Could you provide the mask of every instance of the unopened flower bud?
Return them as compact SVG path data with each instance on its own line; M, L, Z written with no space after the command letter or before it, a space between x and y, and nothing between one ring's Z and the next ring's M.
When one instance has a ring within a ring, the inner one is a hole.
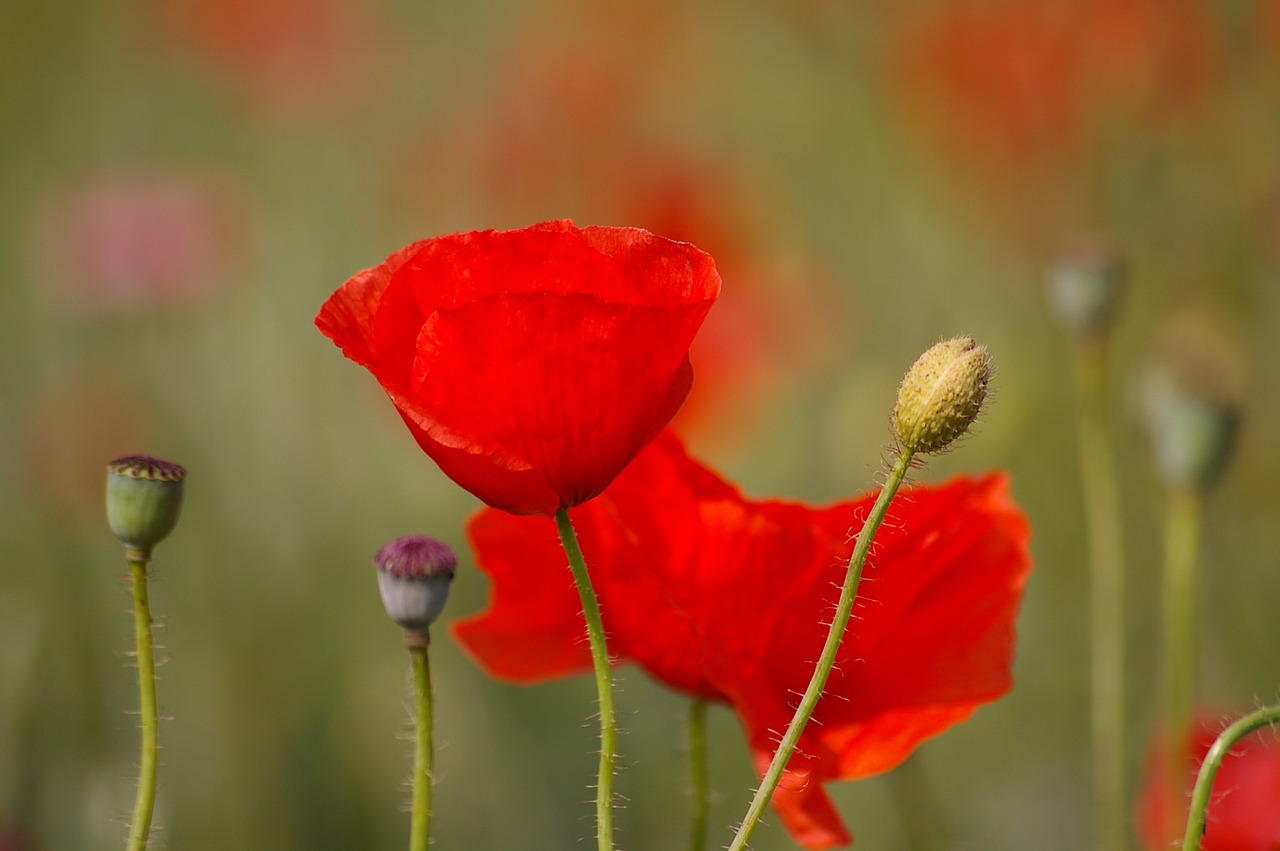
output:
M1101 338L1109 327L1123 282L1124 270L1121 258L1105 240L1094 236L1081 236L1067 246L1050 270L1048 280L1048 297L1055 316L1079 340L1092 340Z
M986 348L967 337L957 337L936 344L919 357L905 375L899 389L892 419L893 432L903 449L928 454L941 452L966 432L978 415L986 397L991 371L991 360Z
M1170 487L1207 490L1219 480L1226 469L1234 449L1239 425L1240 371L1233 367L1224 346L1217 343L1201 329L1187 326L1160 358L1147 367L1141 387L1142 412L1151 441L1157 471Z
M111 530L126 548L145 556L173 530L180 515L186 470L178 464L145 455L133 455L116 458L107 465L106 504L107 519Z
M382 602L390 618L410 633L426 634L430 625L443 610L457 565L456 556L451 548L442 542L425 536L413 535L395 539L381 548L374 559Z

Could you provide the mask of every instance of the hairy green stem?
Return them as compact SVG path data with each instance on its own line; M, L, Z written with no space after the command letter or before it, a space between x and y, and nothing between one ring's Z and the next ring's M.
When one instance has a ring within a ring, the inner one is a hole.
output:
M1259 709L1239 719L1225 729L1213 743L1201 764L1193 790L1182 846L1183 851L1198 851L1206 826L1207 809L1214 779L1222 761L1238 741L1262 727L1280 722L1280 704Z
M432 716L432 694L429 659L429 648L425 633L406 633L406 642L411 656L415 689L415 751L412 784L410 851L426 851L429 845L429 828L431 812L431 796L433 779Z
M154 808L158 757L158 709L156 689L152 620L149 603L147 580L148 557L137 551L128 551L135 632L135 657L138 674L141 737L138 786L126 851L143 851L147 845Z
M1201 498L1197 491L1187 488L1171 490L1166 529L1162 597L1163 620L1162 691L1162 725L1164 737L1164 751L1168 756L1166 785L1170 816L1169 837L1175 837L1181 824L1181 813L1189 756L1186 737L1195 690L1195 673L1197 666L1195 612L1197 554L1200 534Z
M800 736L813 713L822 694L850 618L863 568L875 535L886 514L890 504L909 469L913 453L904 448L895 460L884 485L859 533L847 570L846 577L824 645L810 682L767 769L728 851L744 851L773 794L798 743Z
M1100 345L1081 349L1076 360L1079 395L1079 454L1089 556L1091 644L1091 725L1095 846L1100 851L1124 851L1126 834L1124 774L1125 739L1124 732L1125 589L1122 519L1108 430L1104 351Z
M689 851L704 851L707 837L709 798L709 781L706 736L706 720L707 702L701 698L694 698L690 704L689 727L689 752L691 815L689 835Z
M600 756L596 792L597 838L599 851L612 851L613 845L612 799L617 740L617 736L610 664L599 604L567 510L562 508L557 511L556 518L557 527L582 604L597 687L600 716Z

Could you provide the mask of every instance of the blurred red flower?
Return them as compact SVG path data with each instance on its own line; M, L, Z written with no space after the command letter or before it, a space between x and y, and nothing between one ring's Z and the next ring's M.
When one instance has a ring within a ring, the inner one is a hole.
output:
M966 0L924 6L903 20L895 53L904 87L902 101L944 144L955 147L965 161L1003 168L1057 164L1076 155L1091 125L1113 129L1117 118L1144 130L1164 113L1182 108L1204 89L1213 72L1217 50L1208 6L1199 0Z
M690 457L669 431L648 447L602 496L571 511L601 604L611 652L617 660L635 662L656 679L681 692L730 705L740 715L759 773L763 773L818 657L852 547L852 534L874 499L873 493L823 509L777 501L754 501ZM851 840L822 786L825 781L857 778L894 768L922 743L1010 689L1016 613L1029 567L1027 520L1009 499L1005 477L992 475L904 491L879 534L861 585L861 600L820 704L772 801L788 830L805 848L828 848ZM580 605L566 576L554 526L544 520L483 511L468 528L479 566L493 581L488 609L453 626L455 636L490 674L506 681L530 683L591 670Z
M371 4L339 0L170 0L159 5L154 14L165 42L177 47L185 58L195 57L235 84L250 102L271 112L318 112L366 101L376 79L375 73L380 50L386 50L382 31L373 17Z
M35 251L38 272L62 300L77 307L124 310L201 302L232 281L247 251L249 208L247 200L229 184L197 173L180 172L118 171L103 174L54 194L36 218Z
M1246 737L1232 748L1217 772L1207 811L1206 828L1200 847L1202 851L1280 851L1280 740L1274 732L1263 730ZM1137 799L1136 819L1143 846L1154 851L1180 843L1186 824L1186 799L1180 799L1182 812L1172 818L1168 811L1171 803L1165 791L1166 758L1159 747L1153 747L1148 757L1144 782ZM1201 715L1193 724L1187 735L1190 762L1186 775L1186 790L1188 797L1200 766L1216 738L1228 724L1221 716Z
M577 227L559 220L517 230L468 232L413 243L347 281L322 307L315 324L353 360L369 369L383 386L423 450L456 482L493 507L519 514L551 514L595 497L673 417L691 388L692 374L687 349L718 294L721 282L711 257L688 244L669 241L637 228Z

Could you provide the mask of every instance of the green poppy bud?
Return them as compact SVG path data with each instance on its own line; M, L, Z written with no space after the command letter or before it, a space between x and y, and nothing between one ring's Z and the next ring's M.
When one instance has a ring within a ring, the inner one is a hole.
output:
M156 545L171 533L180 515L186 470L178 464L145 455L133 455L116 458L107 465L106 504L107 519L111 530L126 548L146 558Z
M986 397L991 373L991 360L986 348L967 337L957 337L936 344L919 357L905 375L899 389L892 420L894 434L902 447L914 453L932 454L942 452L967 431L978 415Z
M450 547L435 539L418 534L395 539L381 548L374 558L382 601L388 616L409 633L424 635L443 610L457 565L456 555Z

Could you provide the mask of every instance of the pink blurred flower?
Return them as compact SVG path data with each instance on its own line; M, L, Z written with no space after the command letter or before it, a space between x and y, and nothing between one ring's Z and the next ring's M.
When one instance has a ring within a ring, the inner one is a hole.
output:
M90 309L123 310L199 303L231 283L247 251L247 200L223 182L191 172L118 171L103 174L56 193L37 217L36 244L36 278L67 305Z

